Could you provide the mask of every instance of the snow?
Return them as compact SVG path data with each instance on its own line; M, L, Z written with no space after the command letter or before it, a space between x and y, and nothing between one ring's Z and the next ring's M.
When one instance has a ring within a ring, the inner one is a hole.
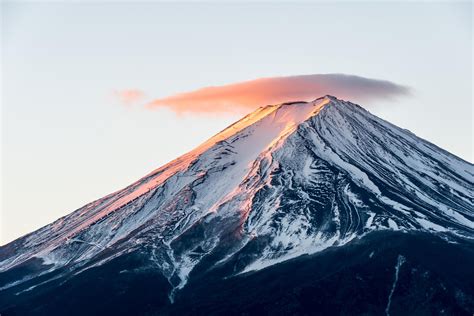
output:
M376 215L375 213L371 212L369 212L369 217L365 225L365 228L371 228L372 225L375 217Z
M394 230L398 230L399 229L397 224L396 223L393 219L388 219L388 224L390 229Z
M299 256L312 254L331 247L341 246L372 231L389 230L405 231L418 230L444 236L470 237L474 233L473 194L472 165L371 114L355 105L328 96L309 102L265 106L258 109L214 136L196 149L157 169L126 188L93 202L22 239L20 251L0 261L0 271L5 271L22 263L32 257L40 257L50 270L68 265L79 274L91 260L106 250L108 254L91 265L98 265L138 248L150 249L153 267L160 270L176 286L170 296L186 285L190 273L207 256L217 249L220 254L215 264L224 264L236 256L245 254L254 259L235 273L258 270ZM245 246L259 244L255 252L248 253L252 247ZM234 238L230 244L229 235Z
M397 262L395 268L395 275L394 279L388 299L387 304L385 311L386 315L389 316L390 314L390 308L393 295L395 291L396 287L399 277L399 273L402 266L405 262L406 260L404 256L400 255L399 255L397 259Z
M449 230L445 228L444 227L437 224L431 222L425 219L419 218L415 218L420 224L422 227L428 230L431 230L439 232L445 232Z
M472 221L471 221L459 213L451 209L445 209L445 213L449 216L454 219L459 223L467 227L474 229L474 222Z

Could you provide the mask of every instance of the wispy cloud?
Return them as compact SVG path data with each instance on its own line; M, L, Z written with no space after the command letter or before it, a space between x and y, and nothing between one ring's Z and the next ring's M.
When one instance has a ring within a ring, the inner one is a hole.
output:
M118 100L121 104L128 106L134 105L141 101L142 101L145 96L144 92L140 90L134 89L129 89L127 90L116 90L112 93Z
M289 101L307 101L328 94L344 99L358 101L365 101L373 99L390 98L409 94L410 88L389 81L365 78L359 76L340 74L315 74L309 75L264 78L225 85L208 87L153 100L147 106L152 108L163 107L168 108L177 113L222 113L247 111L262 105L279 103Z

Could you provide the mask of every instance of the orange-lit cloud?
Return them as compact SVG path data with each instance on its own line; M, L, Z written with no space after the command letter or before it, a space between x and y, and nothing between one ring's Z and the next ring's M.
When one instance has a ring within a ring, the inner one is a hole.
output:
M135 89L131 89L127 90L118 90L114 91L114 95L119 101L121 103L127 106L130 106L136 104L140 101L145 97L145 95L142 91Z
M264 78L219 86L213 86L156 99L147 105L152 108L164 107L178 113L216 113L239 112L247 111L263 105L280 103L290 101L308 101L327 94L333 95L339 98L354 101L363 101L380 98L392 98L397 96L409 94L409 88L387 81L342 74L316 74L308 75Z

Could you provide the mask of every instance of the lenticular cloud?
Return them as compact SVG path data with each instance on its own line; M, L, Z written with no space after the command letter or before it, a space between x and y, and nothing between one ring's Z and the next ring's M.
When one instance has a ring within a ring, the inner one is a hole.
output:
M263 105L280 103L290 101L308 101L327 94L334 95L339 98L358 101L365 101L373 99L390 98L409 94L409 88L389 81L365 78L359 76L340 74L314 74L308 75L263 78L220 86L212 86L153 100L147 106L153 108L162 107L168 108L177 113L222 113L247 111Z

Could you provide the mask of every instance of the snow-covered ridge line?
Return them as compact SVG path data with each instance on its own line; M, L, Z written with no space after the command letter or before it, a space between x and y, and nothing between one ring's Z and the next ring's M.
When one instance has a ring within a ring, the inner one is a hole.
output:
M340 246L376 230L421 231L441 235L445 238L474 238L474 219L472 198L474 191L473 166L404 130L376 117L357 105L327 95L310 102L292 102L261 107L217 134L190 152L157 169L128 187L89 204L51 224L12 243L0 248L0 273L27 263L33 258L41 258L49 271L66 266L77 273L136 250L148 253L153 267L160 270L176 290L185 286L191 272L200 263L224 265L239 261L235 273L261 269L304 254L311 254L333 246Z
M44 234L31 236L27 235L22 241L24 246L31 248L35 253L25 253L24 259L18 258L12 263L16 265L33 256L43 257L57 246L69 240L73 240L75 235L80 235L82 231L94 224L107 218L111 212L115 212L123 208L159 187L165 181L192 166L204 152L211 150L227 139L231 138L236 139L250 127L255 124L266 125L268 129L268 135L261 135L263 143L268 142L272 139L277 139L281 129L296 126L302 119L306 119L308 114L316 104L306 103L286 103L279 105L271 105L259 108L217 134L207 141L190 152L155 170L126 188L111 194L87 205L49 225L39 230L38 232L44 230ZM304 104L304 108L288 111L282 114L280 110L283 107L295 107ZM6 262L1 262L0 270L11 268ZM51 240L51 228L56 232ZM70 225L65 224L67 220L74 220ZM328 102L320 99L320 106ZM251 149L257 152L261 145ZM262 119L267 121L261 123ZM48 239L48 243L43 242ZM272 121L268 122L270 117ZM286 119L287 123L283 125Z

